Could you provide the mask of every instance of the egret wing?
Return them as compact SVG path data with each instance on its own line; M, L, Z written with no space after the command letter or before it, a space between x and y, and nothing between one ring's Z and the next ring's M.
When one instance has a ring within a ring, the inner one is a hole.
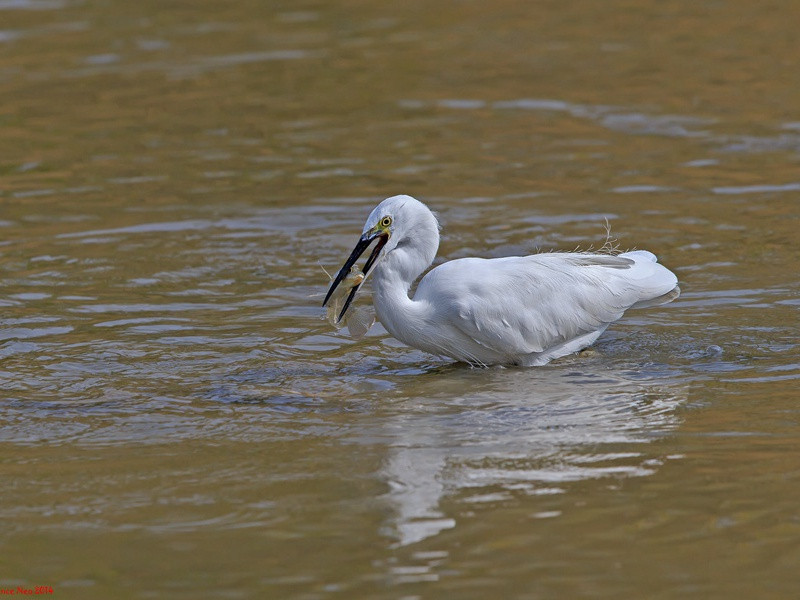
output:
M416 298L423 298L436 303L437 315L477 343L494 351L516 355L541 352L582 335L595 331L620 318L625 310L638 300L638 294L633 286L617 274L634 264L633 260L616 256L550 253L529 256L494 259L460 259L443 264L432 271L420 282Z

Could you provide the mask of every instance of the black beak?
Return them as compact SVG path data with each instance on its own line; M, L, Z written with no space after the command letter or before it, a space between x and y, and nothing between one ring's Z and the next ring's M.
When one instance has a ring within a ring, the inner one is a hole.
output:
M378 237L379 240L366 262L362 271L365 276L368 275L379 255L381 250L388 240L390 235L383 231L374 231L362 235L350 256L344 264L334 279L327 293L322 305L325 306L336 288L349 274L352 267L373 241ZM357 284L352 288L343 307L338 317L337 321L341 321L361 284Z

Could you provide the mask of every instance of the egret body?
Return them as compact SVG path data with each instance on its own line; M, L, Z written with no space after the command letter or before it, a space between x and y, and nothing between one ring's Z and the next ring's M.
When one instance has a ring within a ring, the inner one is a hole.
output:
M351 290L338 319L344 316L363 279L373 277L373 299L377 318L391 335L406 344L430 353L481 366L496 364L534 366L580 350L592 344L612 322L619 320L627 309L662 304L675 299L680 293L675 275L657 262L654 254L637 250L616 255L586 252L564 253L558 252L490 259L466 258L446 262L431 270L420 280L413 298L408 295L412 283L433 263L439 244L439 225L433 213L424 204L409 196L401 195L385 199L370 213L357 246L332 283L323 306L372 242L376 243L363 268L364 277Z

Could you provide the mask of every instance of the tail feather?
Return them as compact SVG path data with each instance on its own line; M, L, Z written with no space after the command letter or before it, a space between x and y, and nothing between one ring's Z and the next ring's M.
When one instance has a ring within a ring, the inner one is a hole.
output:
M642 300L629 307L633 309L642 308L646 308L666 304L674 300L680 296L681 291L679 286L675 286L670 292L648 300Z
M640 290L640 299L631 308L641 308L668 303L680 295L677 277L664 266L657 263L657 258L653 253L642 250L621 253L619 256L635 261L626 277Z

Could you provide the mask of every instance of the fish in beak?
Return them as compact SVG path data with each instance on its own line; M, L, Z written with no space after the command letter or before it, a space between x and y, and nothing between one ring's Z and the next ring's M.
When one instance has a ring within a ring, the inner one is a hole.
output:
M342 320L360 286L370 273L379 257L382 249L389 239L389 231L377 226L376 227L362 235L351 254L334 279L327 293L322 305L326 305L337 287L351 275L351 269L374 240L378 240L362 270L363 277L355 277L350 292L338 317L337 322Z

